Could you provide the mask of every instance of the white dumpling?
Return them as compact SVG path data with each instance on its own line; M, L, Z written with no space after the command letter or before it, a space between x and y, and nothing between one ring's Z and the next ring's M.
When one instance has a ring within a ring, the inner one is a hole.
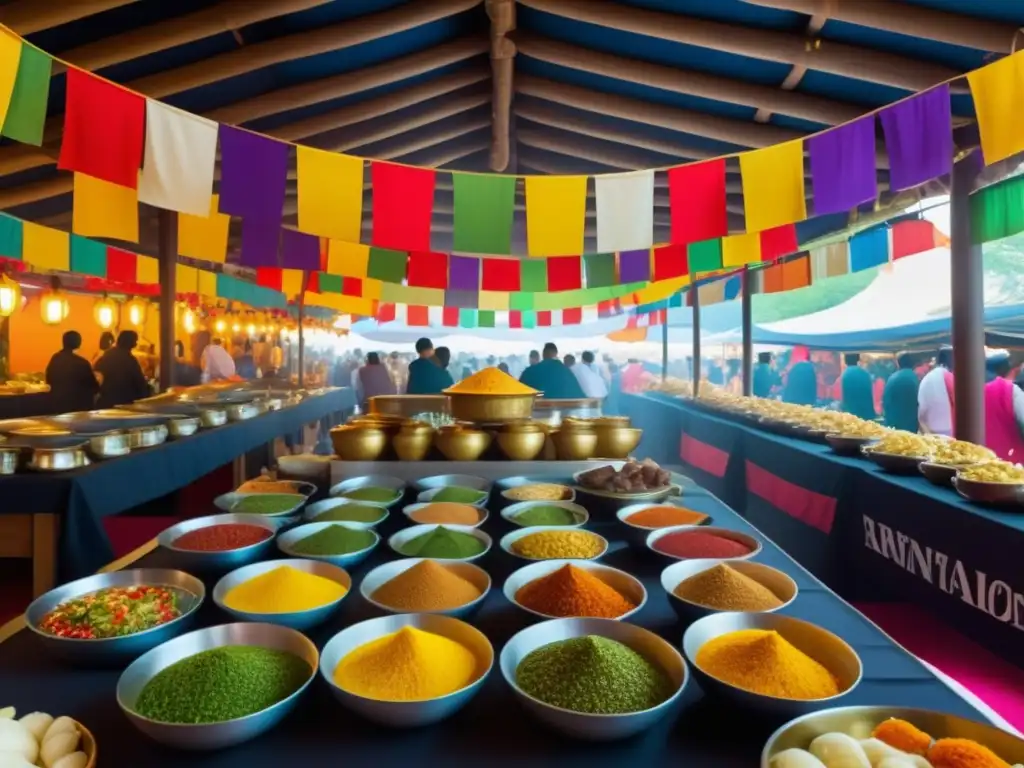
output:
M878 761L876 768L914 768L914 764L907 756L901 755L884 757L879 763Z
M84 752L78 751L64 756L54 764L53 768L86 768L89 761L88 755Z
M34 763L29 762L19 753L0 751L0 768L35 768Z
M70 731L62 731L48 735L41 746L40 757L45 768L52 768L61 758L78 750L80 735L77 730Z
M18 721L30 731L37 742L42 742L47 731L54 721L54 718L49 714L41 712L33 712L24 716Z
M809 750L828 768L872 768L871 764L859 742L849 735L842 733L829 733L818 737L811 742Z
M877 768L878 764L886 757L907 757L905 753L876 738L867 738L859 741L864 752L868 758L872 768Z
M16 711L15 707L11 706L7 706L0 709L0 719L14 719L16 716Z
M39 746L33 735L24 725L17 721L8 719L0 719L0 752L22 755L25 760L30 763L35 763L38 756Z
M827 768L817 758L805 750L792 748L779 753L773 757L770 762L771 768Z

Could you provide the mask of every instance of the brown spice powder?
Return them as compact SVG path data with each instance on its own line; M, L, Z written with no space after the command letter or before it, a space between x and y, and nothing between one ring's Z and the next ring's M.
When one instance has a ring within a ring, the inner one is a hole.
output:
M780 607L784 602L769 589L760 583L725 564L718 564L681 582L673 591L677 597L706 607L722 611L765 611Z

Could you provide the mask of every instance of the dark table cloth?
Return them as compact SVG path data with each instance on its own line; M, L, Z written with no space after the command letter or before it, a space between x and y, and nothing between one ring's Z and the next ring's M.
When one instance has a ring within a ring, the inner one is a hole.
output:
M950 488L934 486L922 477L888 474L869 461L835 455L826 445L775 435L723 414L712 414L698 404L655 395L624 397L625 412L646 430L638 454L674 464L680 457L690 473L773 539L813 573L850 599L869 601L899 600L921 604L1016 665L1024 667L1024 569L1020 565L1024 544L1024 512L988 508L962 499Z
M0 420L19 418L27 418L46 415L52 415L60 412L57 408L49 392L39 392L34 393L15 395L0 395Z
M38 647L35 637L25 630L0 645L0 674L6 699L23 711L41 710L70 715L87 724L99 741L103 765L210 768L293 765L560 766L686 766L690 768L756 768L765 739L782 722L758 717L707 698L691 678L677 708L651 730L626 741L610 743L581 743L546 730L519 707L496 665L504 641L528 624L527 615L506 601L500 589L507 575L525 563L495 549L478 562L493 577L492 591L472 623L488 636L495 649L495 666L478 697L449 720L432 727L409 731L388 730L365 722L336 703L322 677L316 678L295 712L275 730L254 741L219 753L178 754L152 743L132 728L117 707L114 694L119 672L70 668L53 663ZM801 594L785 613L819 624L843 637L861 655L864 671L862 683L840 701L842 705L874 704L925 707L981 720L983 716L879 630L716 498L687 482L683 487L687 506L711 515L713 524L757 535L765 544L756 561L787 571L797 582ZM591 529L612 541L612 551L601 561L640 576L648 592L648 603L631 619L679 647L683 630L659 585L659 575L666 562L647 550L627 549L622 542L620 525L610 513L592 510ZM320 649L338 630L375 615L358 594L358 583L371 568L396 556L382 542L369 560L352 569L353 589L335 618L309 633ZM203 626L228 620L207 599L199 622ZM512 528L494 513L483 526L496 539ZM139 566L173 566L160 551L144 557ZM395 511L379 532L385 537L400 527L403 516Z
M59 565L62 581L87 576L114 558L101 522L102 517L123 512L181 489L219 467L311 422L315 422L354 407L354 396L351 389L339 389L308 398L296 405L251 419L197 432L192 436L171 441L157 447L135 451L124 457L97 462L86 468L65 473L43 474L24 473L0 479L0 514L61 513Z

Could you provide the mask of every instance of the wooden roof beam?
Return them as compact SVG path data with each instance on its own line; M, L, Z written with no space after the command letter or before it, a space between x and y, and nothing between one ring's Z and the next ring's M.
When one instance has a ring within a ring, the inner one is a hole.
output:
M38 0L17 0L0 7L0 22L22 36L26 36L36 32L55 27L109 10L129 4L135 0L74 0L74 2L58 2L42 3Z
M759 109L764 108L777 113L828 125L838 125L863 115L864 108L829 99L691 70L685 70L595 51L529 33L517 33L515 40L520 53L551 64L686 95Z
M490 54L492 73L492 143L489 161L491 170L498 172L504 171L508 168L510 157L510 117L513 89L515 46L507 35L516 29L516 0L484 0L485 9L490 21Z
M677 14L644 10L604 0L518 0L525 6L562 17L644 36L786 64L798 65L832 74L886 85L910 91L920 91L961 74L947 67L912 58L830 41L822 41L820 47L808 46L803 35L765 29L757 29Z
M753 5L811 15L824 14L836 20L865 27L987 51L1008 54L1013 51L1013 42L1018 30L1016 25L922 7L892 0L882 3L838 1L833 0L744 0Z
M801 82L807 71L807 67L800 65L793 65L780 86L785 91L793 91ZM808 38L812 38L820 32L827 21L827 14L819 12L811 16L806 27L806 34ZM755 121L762 123L769 122L773 110L766 107L759 107L755 115ZM832 2L830 7L836 5Z

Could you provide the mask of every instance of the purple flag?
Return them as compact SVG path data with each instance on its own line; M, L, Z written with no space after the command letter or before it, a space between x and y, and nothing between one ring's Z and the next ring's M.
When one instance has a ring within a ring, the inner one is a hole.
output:
M650 267L650 249L640 249L642 250L622 251L619 255L619 284L626 284L636 282L645 282L651 280Z
M281 264L282 268L299 269L309 271L316 271L320 269L320 248L319 237L294 230L282 228L281 253Z
M448 287L453 290L478 292L480 283L479 275L480 269L480 262L479 258L452 255L449 260L449 276Z
M278 247L281 230L279 221L257 218L249 218L242 221L242 231L240 261L242 265L250 267L279 267L278 256Z
M848 211L867 201L873 201L877 194L875 163L875 137L873 116L867 116L808 139L812 180L814 213L818 215Z
M219 188L219 212L245 217L266 217L279 225L282 215L286 186L289 145L269 138L227 125L221 124L219 130L221 157L221 178Z
M477 308L478 302L478 292L474 290L450 289L445 291L444 306L462 308L473 309Z
M888 107L879 113L883 128L890 164L890 188L894 191L910 188L951 172L953 159L952 125L949 85L945 84Z

